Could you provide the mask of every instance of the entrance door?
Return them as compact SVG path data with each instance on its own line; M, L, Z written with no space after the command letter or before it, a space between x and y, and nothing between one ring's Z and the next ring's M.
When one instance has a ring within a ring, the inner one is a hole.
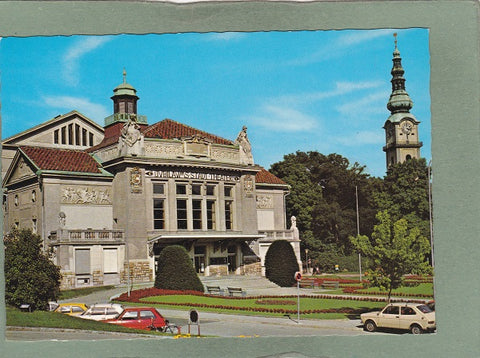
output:
M237 250L236 246L230 245L232 246L228 246L228 271L231 272L235 272L237 268L237 259L236 250Z
M194 260L195 268L196 272L200 274L204 274L206 266L205 263L205 259L206 247L204 246L195 246L194 251Z

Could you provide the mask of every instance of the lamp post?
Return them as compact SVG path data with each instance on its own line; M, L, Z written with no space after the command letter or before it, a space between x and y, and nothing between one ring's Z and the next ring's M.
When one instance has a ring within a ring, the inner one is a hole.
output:
M305 249L306 259L306 270L307 274L309 273L309 269L308 254L309 250L307 249Z
M356 212L357 230L357 236L361 235L360 234L359 216L358 201L358 188L356 184L355 188L356 204ZM359 251L358 255L359 261L359 281L362 282L362 276L361 259L361 255Z

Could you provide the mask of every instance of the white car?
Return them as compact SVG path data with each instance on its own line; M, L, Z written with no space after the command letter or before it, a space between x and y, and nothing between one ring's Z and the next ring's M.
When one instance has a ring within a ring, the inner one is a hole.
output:
M432 331L436 329L435 314L426 304L416 303L391 303L381 310L367 313L363 313L360 317L366 331L372 332L379 328L388 328L409 330L414 334L419 334L425 331Z
M114 319L122 313L124 309L123 305L114 303L106 303L102 304L94 304L78 317L82 318L99 321L99 320L103 320Z

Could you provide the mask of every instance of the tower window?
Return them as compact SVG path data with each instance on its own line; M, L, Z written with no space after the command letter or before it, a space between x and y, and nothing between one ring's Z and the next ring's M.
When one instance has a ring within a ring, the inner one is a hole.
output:
M58 144L59 142L59 131L58 129L54 131L54 144Z
M94 139L93 133L89 133L89 145L91 146L95 145L92 143L94 142L93 138Z
M412 159L411 155L406 155L406 160L411 160Z

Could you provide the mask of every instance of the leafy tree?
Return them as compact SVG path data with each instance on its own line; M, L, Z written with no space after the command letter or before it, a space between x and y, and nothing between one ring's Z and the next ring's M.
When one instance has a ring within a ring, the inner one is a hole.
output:
M4 237L5 255L5 299L7 304L18 306L22 304L29 304L33 310L39 309L42 310L46 309L48 305L48 301L57 299L59 291L61 277L60 268L53 263L49 254L42 251L42 240L40 236L35 234L30 230L23 229L21 230L13 230L12 233Z
M163 249L160 254L158 260L158 266L154 287L164 289L185 291L190 290L204 292L204 287L193 267L192 263L187 251L183 246L175 245L171 245Z
M422 236L430 237L429 228L428 173L426 162L424 158L413 159L390 166L385 177L381 188L376 195L376 201L379 211L387 210L394 221L404 218L407 220L409 228L418 227L421 231Z
M265 260L266 278L282 287L292 287L296 282L294 276L297 271L299 271L299 267L295 253L290 243L286 240L275 240L270 246L266 253Z
M318 261L320 252L342 255L351 254L352 247L349 239L349 235L356 235L356 186L358 193L358 197L360 221L360 232L367 235L371 234L375 221L376 212L373 193L379 185L379 179L369 177L364 168L357 163L351 165L347 159L337 154L324 155L315 151L306 153L298 151L294 154L285 155L283 161L273 164L270 171L291 186L291 192L286 201L287 216L296 215L301 239L304 243L304 247L309 249L311 258Z
M382 211L377 214L378 223L375 227L370 240L367 236L361 235L350 238L354 246L366 257L371 261L373 266L369 270L367 276L372 286L381 288L388 291L388 300L390 300L392 290L401 286L403 282L403 276L410 273L417 274L425 274L430 272L431 268L424 259L429 250L429 242L427 238L421 235L419 228L415 227L408 229L407 220L403 218L396 221L392 220L390 214L386 211Z

